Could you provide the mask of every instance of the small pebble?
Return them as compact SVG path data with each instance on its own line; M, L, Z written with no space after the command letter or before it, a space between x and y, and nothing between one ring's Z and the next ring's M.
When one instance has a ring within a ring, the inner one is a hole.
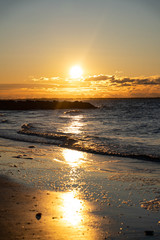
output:
M36 216L37 220L40 220L42 215L42 213L37 213Z

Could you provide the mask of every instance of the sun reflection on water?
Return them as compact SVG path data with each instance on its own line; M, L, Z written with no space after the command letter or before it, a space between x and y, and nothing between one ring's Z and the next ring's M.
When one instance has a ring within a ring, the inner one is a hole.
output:
M63 155L65 160L70 166L75 167L76 167L82 164L83 162L83 158L84 160L85 155L84 153L79 151L68 149L64 149L63 151Z
M84 124L83 123L81 120L83 117L82 115L77 115L79 116L72 116L72 120L70 124L70 126L69 124L65 131L66 133L70 133L77 134L81 133L81 128L82 128Z
M76 194L73 190L72 192L68 192L63 194L63 219L69 223L74 226L80 225L81 221L83 220L82 216L83 204L81 200L79 200L76 196Z

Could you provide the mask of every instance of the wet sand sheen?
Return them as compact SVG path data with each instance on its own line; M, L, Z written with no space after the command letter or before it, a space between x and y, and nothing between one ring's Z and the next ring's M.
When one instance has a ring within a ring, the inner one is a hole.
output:
M77 198L72 192L53 192L36 190L16 183L4 177L0 177L0 189L3 194L0 199L0 233L1 231L0 239L6 240L19 239L89 239L105 239L105 233L99 231L101 220L97 215L95 217L94 206ZM106 218L103 221L103 225L110 225L110 231L114 231L111 227L111 221Z
M0 205L0 239L4 240L13 239L70 239L99 239L115 240L124 239L135 240L146 239L146 231L153 232L152 239L158 240L160 235L159 230L159 207L146 210L142 204L146 204L146 200L151 200L158 196L159 186L159 165L155 165L138 161L134 162L130 160L112 158L70 150L63 148L55 147L51 149L45 146L33 145L26 144L20 147L1 147L0 156L0 166L1 174L6 177L0 177L0 188L1 192ZM9 180L6 176L10 177Z

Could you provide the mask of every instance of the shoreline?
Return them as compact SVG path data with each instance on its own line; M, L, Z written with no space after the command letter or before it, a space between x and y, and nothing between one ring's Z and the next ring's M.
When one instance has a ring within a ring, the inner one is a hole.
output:
M155 209L155 203L148 202L160 195L159 191L160 181L159 177L158 164L145 163L131 159L122 159L91 154L83 153L79 151L65 149L58 147L53 147L41 146L37 144L31 147L27 142L19 147L7 146L2 146L0 154L0 171L5 177L0 177L0 188L3 193L0 203L1 215L1 227L5 232L2 239L32 239L106 239L110 240L127 239L146 239L146 235L145 231L153 231L152 239L157 240L160 238L159 212L160 205ZM36 213L42 213L42 218L39 220L36 219ZM74 155L75 161L69 161L68 156Z

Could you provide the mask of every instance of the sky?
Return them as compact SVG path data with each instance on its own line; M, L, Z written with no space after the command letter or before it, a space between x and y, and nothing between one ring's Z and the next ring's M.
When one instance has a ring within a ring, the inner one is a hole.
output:
M44 0L0 0L0 77L0 98L89 98L141 97L160 97L160 0ZM75 79L71 77L69 73L71 68L76 65L80 65L83 71L83 75Z

